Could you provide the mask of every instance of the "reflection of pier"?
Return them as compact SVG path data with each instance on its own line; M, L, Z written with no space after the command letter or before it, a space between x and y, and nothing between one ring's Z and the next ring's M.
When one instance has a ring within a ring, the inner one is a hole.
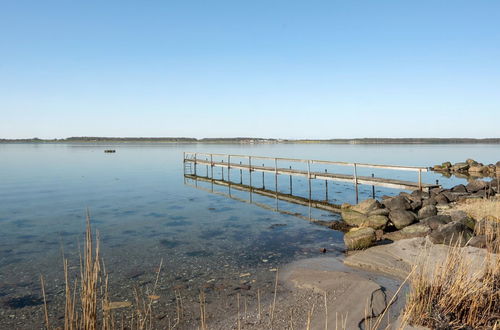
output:
M203 176L199 176L191 174L184 174L185 184L198 189L233 199L238 201L256 205L262 208L278 212L284 214L291 215L313 222L323 224L328 223L326 221L315 219L311 217L311 208L324 210L336 213L340 213L340 205L332 204L325 201L308 199L303 197L282 193L275 190L270 190L263 188L256 188L240 183L229 182L224 180L213 179ZM278 201L282 201L308 207L309 209L309 215L305 216L299 213L290 212L279 208ZM253 194L271 198L276 200L276 206L272 207L268 205L254 201ZM240 191L244 191L249 193L249 198L246 199L235 196L231 193L232 189ZM228 188L228 192L226 193L214 190L214 185L226 187ZM210 188L204 187L198 184L198 182L210 183Z
M428 190L440 186L435 184L426 184L422 182L422 172L427 172L427 168L423 167L367 164L299 159L265 157L257 156L193 153L186 152L184 155L184 174L192 174L197 175L197 167L200 165L207 167L207 178L209 166L212 180L213 178L213 168L217 167L227 171L228 182L231 182L231 170L240 170L240 176L242 171L248 172L249 178L248 188L255 189L252 184L252 172L261 172L264 179L264 173L270 173L275 175L275 185L277 187L278 175L285 175L290 177L290 191L292 186L292 176L306 177L308 179L309 191L309 201L311 198L311 179L330 181L349 182L354 184L356 195L356 200L358 200L358 185L364 185L379 186L396 189L407 190ZM415 171L418 175L418 182L400 180L381 177L369 176L362 176L358 175L358 169L365 168L398 171ZM326 168L324 172L312 170L312 166L318 164L323 166L350 167L353 174L343 174L328 172ZM284 163L288 164L292 164L297 168L292 168L292 165L283 168ZM306 166L306 169L297 169L298 165ZM273 165L265 165L264 162L271 162ZM263 162L261 166L255 164ZM280 193L274 191L275 195ZM239 163L233 160L240 160Z

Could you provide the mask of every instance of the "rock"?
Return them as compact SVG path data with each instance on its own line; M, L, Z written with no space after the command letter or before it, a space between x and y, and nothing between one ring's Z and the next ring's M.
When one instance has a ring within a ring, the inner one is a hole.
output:
M352 226L360 226L365 222L367 221L367 216L361 213L354 211L350 209L342 209L341 212L342 219L349 225Z
M468 216L464 211L458 210L454 210L450 212L450 216L452 221L459 222L465 225L471 229L471 230L475 230L476 221Z
M410 203L411 209L411 210L415 211L419 210L422 206L422 201L420 200L416 200L418 201L413 201Z
M457 192L448 191L444 191L442 194L447 198L449 202L455 202L461 197L467 195L467 193Z
M430 190L430 196L433 197L434 197L441 193L444 189L439 187L435 188L434 188Z
M388 221L389 220L387 216L383 215L372 215L367 218L367 220L361 225L364 227L370 227L374 229L385 229L386 226Z
M485 181L481 180L474 180L470 182L469 182L466 187L467 192L471 193L475 193L486 188L487 187L487 183Z
M410 196L414 196L419 198L420 200L429 198L430 196L428 192L426 192L418 190L414 190L410 195Z
M369 213L368 216L378 215L382 215L387 216L389 215L389 210L385 208L381 208L381 209L374 210Z
M416 218L415 214L409 211L398 209L391 211L389 215L389 218L394 225L397 229L401 229L409 225L414 222Z
M484 235L477 235L479 236L475 236L470 239L467 245L470 246L480 248L486 248L487 244L486 236Z
M411 206L407 199L403 196L399 195L392 198L387 199L382 202L383 205L391 211L394 210L407 210L411 208Z
M449 202L448 198L443 194L445 193L439 193L435 198L436 201L438 205L444 205L449 203Z
M437 208L433 205L427 205L423 207L418 211L418 215L417 217L418 219L422 219L427 218L432 216L437 215Z
M477 164L479 165L471 165L469 169L467 170L471 173L481 173L488 172L488 167L483 165Z
M460 172L464 172L468 170L470 166L470 165L465 162L461 162L454 164L451 169L454 171Z
M422 207L424 207L428 205L436 205L437 203L437 202L434 197L433 197L423 200Z
M424 224L418 223L407 226L401 230L401 232L406 238L421 237L423 237L427 235L431 232L431 228L428 226Z
M450 223L440 226L429 235L430 240L435 244L439 244L454 245L464 246L473 235L472 231L468 227L463 224L459 222L450 222Z
M363 249L371 246L375 241L376 237L374 229L369 227L363 227L365 228L353 229L344 235L344 241L348 249L351 250Z
M343 203L341 206L342 211L344 209L349 209L353 206L351 204L347 203Z
M351 207L351 210L364 214L367 214L371 212L381 208L381 204L376 200L371 198L361 202L358 204Z
M459 192L463 193L467 192L466 187L462 184L460 184L455 186L450 190L453 192Z
M451 222L452 221L450 216L446 215L435 215L424 219L419 222L428 226L433 230L437 229L441 226Z
M449 162L445 162L441 164L441 167L444 168L448 169L452 167L452 163L448 161Z
M326 253L327 252L326 248L321 248L320 251L320 253Z

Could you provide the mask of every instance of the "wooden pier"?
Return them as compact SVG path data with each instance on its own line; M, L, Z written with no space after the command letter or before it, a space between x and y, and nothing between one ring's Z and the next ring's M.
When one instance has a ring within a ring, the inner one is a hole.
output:
M309 197L311 197L311 180L321 180L353 183L356 193L356 200L358 200L358 185L382 186L383 187L404 190L422 190L427 191L440 186L437 184L422 183L422 172L428 172L427 167L387 165L341 162L332 161L269 157L257 156L184 152L184 174L190 174L197 175L197 166L202 165L207 166L207 178L209 167L212 180L214 167L218 167L227 170L228 181L231 182L231 170L249 171L249 186L252 187L252 173L257 172L274 174L276 188L279 175L285 175L290 177L290 188L291 186L291 176L307 177L309 184ZM382 177L368 176L362 176L358 175L358 169L365 168L400 171L412 171L416 173L416 181L407 181ZM326 168L324 172L311 170L311 165L324 165L350 167L353 174L328 173ZM283 163L292 164L298 163L307 165L307 169L295 169L290 166L287 168L282 165ZM272 162L273 166L257 165L263 161ZM234 162L235 159L240 161Z

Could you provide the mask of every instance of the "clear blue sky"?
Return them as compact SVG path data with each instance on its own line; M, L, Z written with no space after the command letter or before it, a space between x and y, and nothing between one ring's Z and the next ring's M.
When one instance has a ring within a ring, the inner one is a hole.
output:
M0 1L0 138L36 137L45 138L76 136L172 136L217 137L250 136L286 138L417 137L500 137L500 1L291 1L187 1L39 1Z

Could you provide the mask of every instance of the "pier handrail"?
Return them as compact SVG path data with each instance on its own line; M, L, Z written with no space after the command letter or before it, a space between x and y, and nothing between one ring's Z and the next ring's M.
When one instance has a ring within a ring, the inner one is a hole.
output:
M198 159L197 155L201 155L210 157L217 156L223 157L227 159L232 157L237 158L243 158L247 159L250 157L253 159L263 159L281 161L299 162L303 163L316 164L336 165L343 166L352 166L368 168L377 168L395 170L411 171L422 172L428 172L428 167L410 166L395 165L373 164L350 162L333 161L317 160L312 160L289 158L276 157L247 155L229 154L210 153L194 152L184 152L184 158L185 160L187 155L192 155Z

